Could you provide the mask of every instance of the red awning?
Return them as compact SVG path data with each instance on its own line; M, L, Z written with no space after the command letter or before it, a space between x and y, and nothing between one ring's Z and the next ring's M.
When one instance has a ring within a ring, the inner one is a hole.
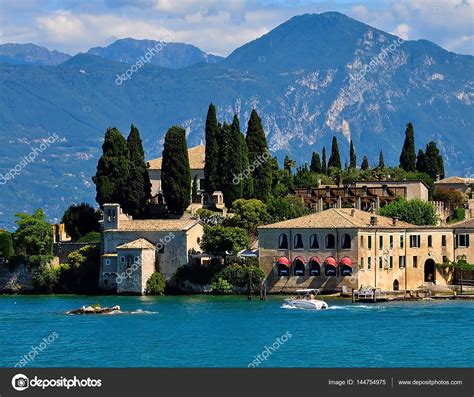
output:
M289 267L290 267L291 264L288 258L284 257L280 257L277 262L277 264L281 264L286 266Z
M305 259L303 257L299 256L298 255L295 259L294 257L293 263L296 263L294 262L299 261L303 263L304 265L305 263Z
M344 257L339 261L340 265L345 265L351 267L352 267L353 264L351 259L348 257Z
M318 262L316 263L321 264L321 260L316 256L314 256L310 258L309 261L310 262Z
M327 257L324 262L325 265L330 265L336 267L337 267L337 262L335 258L331 256L329 257Z

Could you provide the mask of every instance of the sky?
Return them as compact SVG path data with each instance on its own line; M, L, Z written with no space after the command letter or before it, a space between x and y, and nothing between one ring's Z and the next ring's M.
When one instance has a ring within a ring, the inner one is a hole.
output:
M225 56L240 46L263 35L275 27L296 15L329 11L338 11L377 28L412 40L425 39L432 41L444 48L457 53L474 55L474 0L364 0L360 1L344 0L314 1L292 0L97 0L93 1L63 0L0 0L0 43L32 43L73 55L95 46L105 46L120 38L151 39L190 43L209 53Z

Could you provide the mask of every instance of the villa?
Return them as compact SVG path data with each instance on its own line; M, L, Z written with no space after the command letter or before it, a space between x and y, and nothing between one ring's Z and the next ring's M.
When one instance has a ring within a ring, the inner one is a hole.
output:
M368 286L385 290L414 289L425 286L441 285L445 286L452 282L453 273L442 269L438 264L459 259L465 257L469 263L474 261L474 248L468 244L474 234L474 218L448 227L432 226L416 226L401 221L396 218L391 219L356 209L334 208L302 217L259 227L259 245L260 265L267 275L267 288L275 290L302 288L324 288L329 290L352 289Z

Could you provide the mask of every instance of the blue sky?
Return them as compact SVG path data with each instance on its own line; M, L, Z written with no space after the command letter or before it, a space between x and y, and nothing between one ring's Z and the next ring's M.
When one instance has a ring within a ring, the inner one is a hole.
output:
M131 37L139 39L145 38L158 40L172 37L172 41L191 43L208 52L225 56L239 46L262 35L293 16L305 13L319 13L327 11L339 11L368 24L388 32L405 36L412 40L422 38L430 40L451 51L474 55L474 0L364 0L360 1L344 0L315 1L287 0L98 0L91 1L64 0L0 0L0 43L25 43L30 42L73 54L99 45L104 46L120 38Z

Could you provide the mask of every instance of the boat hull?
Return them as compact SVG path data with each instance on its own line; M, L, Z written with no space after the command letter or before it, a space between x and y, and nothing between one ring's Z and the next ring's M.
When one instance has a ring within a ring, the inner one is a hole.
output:
M328 306L326 302L319 300L315 300L295 299L285 299L285 302L289 305L296 308L306 309L319 310L323 310L328 308Z

